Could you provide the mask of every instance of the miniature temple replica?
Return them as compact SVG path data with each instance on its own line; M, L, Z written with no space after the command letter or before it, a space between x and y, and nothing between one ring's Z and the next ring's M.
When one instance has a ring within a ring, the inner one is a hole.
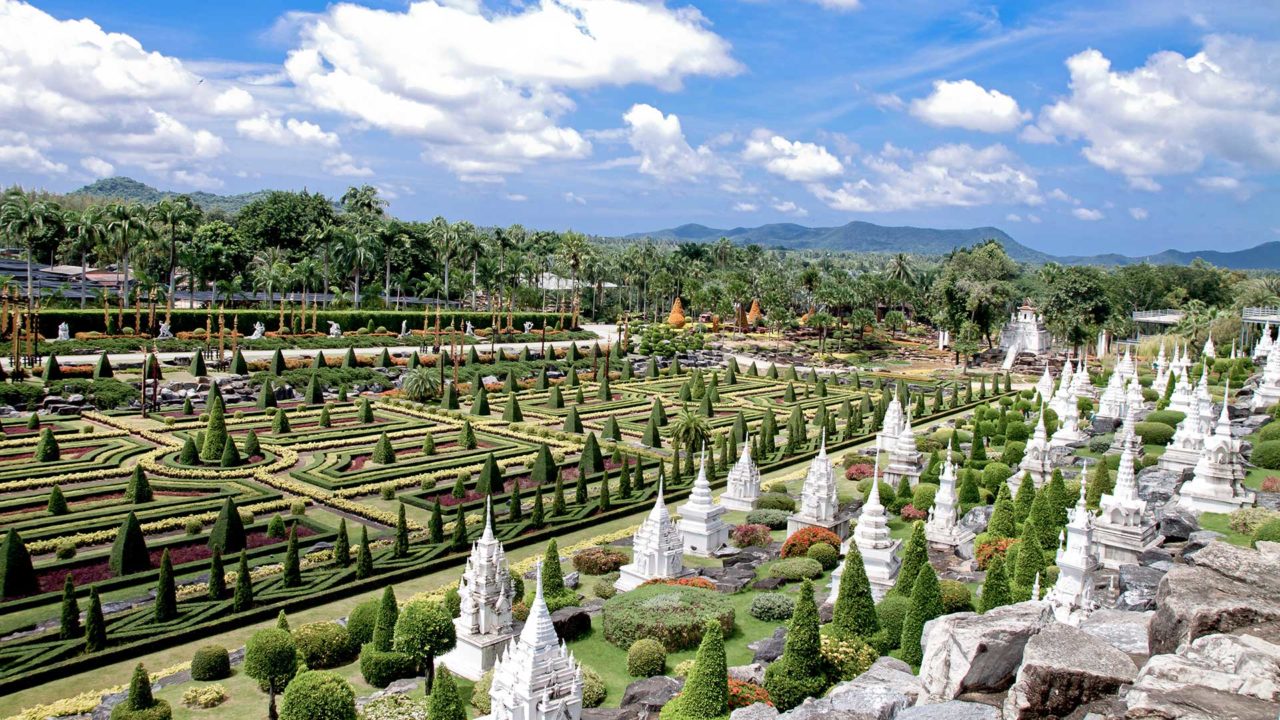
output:
M819 527L830 530L843 539L848 537L849 518L838 516L837 486L834 470L826 452L824 433L819 453L810 464L802 489L800 505L797 512L789 517L787 529L788 535L807 527Z
M890 445L883 446L888 452L888 463L884 471L884 481L897 488L902 478L908 478L909 484L913 487L918 483L923 470L922 463L922 455L918 450L917 441L911 426L910 411L903 415L902 423L896 436Z
M902 541L891 538L885 509L880 500L878 473L873 472L871 487L854 530L852 539L862 556L865 570L875 600L879 601L894 585L901 563L896 553ZM842 564L833 572L831 599L833 603L838 594Z
M1075 401L1071 393L1074 371L1072 362L1068 359L1059 378L1059 383L1052 396L1048 400L1049 406L1059 417L1063 414L1066 405Z
M955 467L951 459L951 451L948 450L939 482L939 488L935 496L935 502L929 513L925 528L926 540L936 547L954 549L973 542L976 534L958 524L958 500Z
M1160 345L1157 357L1152 364L1156 374L1152 387L1158 392L1162 392L1166 385L1170 370L1169 364L1163 340Z
M1124 354L1117 363L1114 369L1114 373L1120 375L1122 386L1127 384L1128 381L1137 377L1137 368L1136 363L1132 357L1129 348L1126 347Z
M1184 419L1177 426L1174 434L1164 453L1159 457L1158 464L1160 468L1179 473L1194 470L1204 449L1205 439L1212 431L1212 422L1205 422L1204 406L1197 395L1192 402L1192 406Z
M1077 371L1072 379L1072 396L1078 400L1082 398L1095 399L1096 393L1088 368L1088 358L1087 353L1080 362Z
M1183 368L1181 372L1177 372L1174 390L1167 407L1168 410L1185 413L1189 413L1191 406L1191 402L1195 392L1189 378L1189 368Z
M728 473L726 491L720 496L720 504L730 510L749 512L754 509L761 493L761 479L759 470L751 456L750 449L751 445L749 436L744 441L740 457Z
M895 394L887 406L880 430L877 433L877 446L883 448L890 448L895 444L901 433L904 420L904 415L902 406Z
M1068 393L1067 397L1061 405L1062 409L1058 413L1058 427L1050 439L1050 446L1055 447L1065 447L1085 442L1086 437L1079 427L1079 406L1073 393Z
M460 604L460 616L454 619L457 641L455 648L442 658L453 672L469 679L477 680L494 665L499 655L514 635L513 629L512 606L514 602L514 587L503 548L493 535L490 510L486 506L486 525L481 538L474 543L459 586Z
M1046 363L1044 372L1035 386L1036 391L1044 402L1048 402L1051 398L1054 390L1054 384L1048 363Z
M699 471L688 500L677 509L680 519L678 526L683 538L684 552L697 556L708 557L728 544L730 529L722 517L728 509L712 501L711 487L706 474L706 455L704 449L700 463Z
M1147 512L1147 503L1138 496L1135 469L1136 454L1132 446L1139 443L1134 438L1133 426L1127 426L1125 432L1126 436L1112 493L1102 495L1100 502L1100 510L1094 525L1094 536L1097 542L1099 564L1106 569L1117 569L1122 565L1137 564L1139 554L1155 545L1157 540L1157 529L1154 515Z
M1093 588L1093 573L1097 566L1093 543L1093 516L1086 506L1085 493L1085 484L1082 483L1079 498L1073 510L1056 554L1056 564L1059 569L1058 578L1045 598L1051 605L1058 621L1077 625L1094 609ZM1081 475L1087 476L1087 463Z
M1192 479L1179 489L1180 504L1197 513L1206 512L1229 513L1242 507L1254 505L1256 495L1243 487L1244 472L1241 457L1241 441L1233 437L1229 417L1229 404L1224 401L1220 417L1212 434L1205 438L1204 447L1195 466ZM1223 398L1230 398L1229 386Z
M620 578L615 583L615 588L622 593L631 590L649 580L660 578L673 579L688 574L683 565L683 539L682 534L670 517L664 499L661 481L654 506L633 537L633 547L632 562L620 567Z
M1044 419L1044 407L1042 403L1033 437L1028 441L1023 458L1018 467L1018 472L1013 474L1009 479L1011 493L1016 493L1014 478L1018 478L1018 483L1024 473L1030 474L1034 484L1037 489L1041 488L1052 479L1053 468L1051 460L1050 445Z
M1256 411L1265 409L1280 402L1280 352L1272 352L1268 351L1265 364L1261 378L1252 398L1251 408Z
M1126 409L1126 398L1125 379L1117 367L1111 374L1100 398L1095 415L1096 419L1112 421L1119 421L1124 418Z
M535 596L526 622L520 634L495 665L490 692L491 720L579 720L582 712L583 679L580 668L566 647L559 639L543 595L541 564L538 565Z
M1273 346L1273 342L1270 323L1266 322L1258 341L1255 346L1252 353L1252 357L1255 361L1268 360Z
M1052 343L1050 335L1045 325L1043 316L1039 315L1029 301L1026 301L1011 315L1010 320L1001 333L1000 348L1006 351L1004 369L1010 369L1018 354L1025 353L1039 354L1050 351Z

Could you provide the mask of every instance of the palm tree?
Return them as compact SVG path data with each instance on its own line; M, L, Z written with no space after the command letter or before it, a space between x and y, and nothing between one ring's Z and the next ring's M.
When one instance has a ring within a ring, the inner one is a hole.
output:
M910 286L914 283L915 271L911 259L904 253L896 253L888 262L885 269L885 274L888 279L898 282L906 286Z
M377 188L370 185L364 185L359 187L350 186L341 198L341 202L347 212L368 218L375 217L381 218L384 213L384 208L388 205L387 201L379 197Z
M682 447L689 453L693 453L707 442L711 433L709 421L701 412L693 411L684 406L671 423L671 435L675 446L677 450Z
M573 308L571 328L577 328L580 305L580 297L579 276L586 258L592 249L585 235L569 230L562 235L559 253L562 260L569 269L571 275L573 295Z
M151 209L150 216L154 221L167 226L169 243L168 284L166 311L166 320L171 315L175 293L176 273L178 258L178 231L181 227L184 234L197 223L202 212L194 204L189 196L181 195L164 198Z
M384 305L389 305L392 274L391 270L393 255L400 256L409 246L411 239L402 226L388 227L388 231L383 238L382 251L384 262Z
M347 234L345 243L342 249L345 263L351 270L354 277L353 304L358 307L361 301L361 285L364 269L370 265L378 255L380 237L371 226L361 226L355 228Z
M443 292L445 301L449 299L451 261L458 251L458 226L449 224L443 217L437 216L429 222L426 231L427 240L434 246L435 253L443 264Z
M326 297L326 304L331 303L329 282L332 273L330 268L333 243L340 233L338 227L330 220L326 218L321 220L309 230L304 238L305 243L313 247L318 247L322 250L323 264L322 274L323 292Z
M274 301L274 290L278 287L282 288L287 283L291 273L291 268L286 251L280 247L268 246L259 251L250 262L250 271L254 280L255 287L264 289L267 295L267 306L270 307ZM281 306L283 306L284 296L282 291Z
M477 301L477 273L479 260L485 249L485 235L471 223L466 221L461 221L454 226L457 234L457 252L460 257L470 260L471 266L471 310L475 312Z
M102 220L100 206L91 206L80 212L70 211L66 212L65 221L68 229L67 238L62 247L63 256L68 260L79 259L81 267L80 284L80 308L85 308L88 296L87 283L88 256L98 251L106 236L106 227Z
M148 213L142 205L135 203L127 205L117 203L108 206L106 211L108 232L111 239L113 254L121 263L122 270L121 289L122 305L126 310L129 306L128 291L130 280L130 260L132 248L153 235L153 231L148 221Z
M20 190L6 192L0 211L0 221L3 225L5 232L26 250L27 295L29 304L34 302L33 266L32 268L35 240L43 234L46 224L53 222L57 210L56 205L43 200L39 200Z

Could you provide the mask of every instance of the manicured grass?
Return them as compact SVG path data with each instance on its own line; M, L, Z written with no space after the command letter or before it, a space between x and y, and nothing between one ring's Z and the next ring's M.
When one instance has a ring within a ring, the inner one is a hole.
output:
M1252 540L1252 536L1234 531L1229 524L1229 515L1220 513L1201 513L1199 520L1201 529L1223 533L1225 542L1244 547L1250 547Z

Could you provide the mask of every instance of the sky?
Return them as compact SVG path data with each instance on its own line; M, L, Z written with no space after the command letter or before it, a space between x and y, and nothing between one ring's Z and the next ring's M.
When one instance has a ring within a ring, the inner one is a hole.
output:
M722 229L783 221L826 227L854 221L947 228L997 226L1028 246L1054 254L1149 254L1168 248L1234 250L1280 239L1280 4L1263 1L972 2L967 0L381 0L334 4L308 0L195 2L0 0L0 183L67 191L102 177L126 175L163 189L236 193L266 188L307 189L338 195L353 183L377 186L395 215L619 235L695 222Z

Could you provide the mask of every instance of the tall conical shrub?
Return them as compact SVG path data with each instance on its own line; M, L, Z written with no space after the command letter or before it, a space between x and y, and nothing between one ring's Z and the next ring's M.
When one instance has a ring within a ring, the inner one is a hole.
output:
M914 667L919 667L923 658L922 635L925 623L944 614L940 587L937 576L931 565L927 563L920 569L914 584L911 595L911 604L903 623L900 647L903 660Z
M125 498L126 502L133 504L139 504L153 501L154 494L147 478L140 465L135 465L126 489Z
M3 546L0 550L0 598L14 598L36 593L39 589L30 554L16 528L10 527L6 533Z
M374 570L373 560L371 550L369 547L368 528L362 525L361 530L361 541L357 556L356 569L356 579L363 579L369 577L373 574Z
M345 518L341 518L332 553L333 560L336 565L340 567L347 567L350 563L350 543L347 526Z
M856 545L850 542L850 548L845 558L831 625L834 634L841 638L857 637L869 642L871 638L880 628L875 609L875 603L861 554Z
M213 400L211 404L204 437L204 445L201 451L201 460L207 463L216 463L220 461L228 437L225 424L225 411L221 400Z
M238 511L230 498L226 498L208 538L208 548L220 548L224 554L233 553L245 549L245 533L242 521Z
M41 431L40 436L33 454L33 460L37 462L57 462L60 458L60 449L59 444L50 427L44 427Z
M84 632L79 618L80 613L75 591L72 575L68 574L65 578L61 605L59 638L63 640L70 640L81 636Z
M296 524L290 529L283 566L282 583L285 587L299 587L302 583Z
M160 571L158 579L154 607L154 618L156 622L164 622L174 619L177 615L177 608L176 585L169 551L166 547L162 554Z
M113 545L109 561L109 567L115 576L122 576L151 569L151 563L146 543L139 523L134 513L130 512L119 528Z
M90 593L90 601L85 623L85 646L86 652L98 652L107 646L107 634L106 623L97 588L91 588Z

